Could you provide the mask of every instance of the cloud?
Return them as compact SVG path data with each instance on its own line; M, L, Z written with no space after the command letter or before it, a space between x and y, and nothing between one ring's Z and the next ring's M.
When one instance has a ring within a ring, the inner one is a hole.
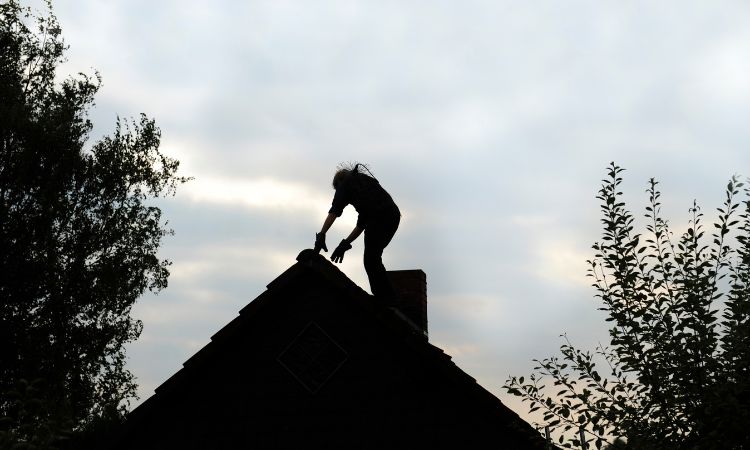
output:
M696 88L693 92L701 96L703 102L717 103L742 108L750 99L750 84L746 75L750 72L750 62L745 55L750 54L750 33L745 30L739 32L728 32L702 49L695 61L695 65L691 70L692 80L691 87Z
M534 253L536 257L532 263L534 270L534 275L539 279L559 285L566 286L577 286L588 287L591 283L590 279L586 276L588 265L585 261L593 258L593 253L588 247L584 249L579 248L578 242L574 241L543 239L535 241Z
M266 178L246 180L202 177L196 179L184 186L183 190L185 195L193 201L229 204L236 204L252 208L269 209L300 210L308 210L319 211L322 205L330 203L331 195L308 185L278 180L270 177Z
M170 269L170 282L190 285L199 288L208 284L212 285L219 284L225 280L241 279L248 280L263 280L270 275L280 274L293 264L295 255L291 254L285 246L272 247L272 243L263 244L259 242L252 246L225 244L206 244L197 246L182 254L180 259L174 262Z

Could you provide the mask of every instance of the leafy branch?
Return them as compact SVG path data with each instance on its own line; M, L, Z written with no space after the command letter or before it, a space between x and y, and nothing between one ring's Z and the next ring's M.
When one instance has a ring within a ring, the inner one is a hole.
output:
M581 435L588 436L596 448L678 449L687 448L749 448L750 438L743 425L750 422L750 238L750 190L734 175L729 182L708 243L698 202L692 204L687 228L675 243L668 223L661 215L661 196L656 179L650 179L646 191L649 201L645 208L646 234L635 233L633 216L625 207L620 190L623 169L611 163L598 195L602 215L603 235L593 246L595 257L588 261L588 275L610 323L610 346L599 345L593 353L575 348L565 336L559 356L539 360L528 380L511 375L503 387L529 405L529 412L543 412L538 428L551 427L562 447L579 447ZM737 198L743 192L745 199L739 202ZM607 367L603 377L600 367Z

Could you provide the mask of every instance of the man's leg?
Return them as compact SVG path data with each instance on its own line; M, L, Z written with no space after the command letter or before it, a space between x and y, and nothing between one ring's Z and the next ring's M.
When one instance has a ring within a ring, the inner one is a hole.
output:
M364 266L367 273L373 295L386 301L392 301L395 297L395 292L387 277L386 270L382 261L382 256L384 248L388 245L395 233L398 226L400 217L398 215L391 217L384 221L379 221L369 224L365 230Z

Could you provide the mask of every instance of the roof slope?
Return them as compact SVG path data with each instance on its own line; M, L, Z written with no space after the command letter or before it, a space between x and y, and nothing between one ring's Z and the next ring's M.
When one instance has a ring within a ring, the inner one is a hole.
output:
M493 448L545 448L538 433L451 361L451 357L425 340L422 333L395 311L380 304L323 257L307 249L298 255L296 263L266 286L267 290L242 309L237 317L213 335L210 342L185 362L182 368L155 390L155 394L131 412L114 448L169 448L185 435L195 447L234 448L241 440L251 448L291 448L297 438L309 445L317 440L332 448L368 448L413 448L431 441L430 448L449 448L481 439L480 433L495 433L508 445L493 444ZM284 359L296 351L295 343L308 335L319 360L314 369L295 373L293 358ZM207 428L205 433L197 433L195 426ZM297 336L290 344L290 330ZM197 424L187 424L194 416ZM295 377L300 385L288 381ZM405 436L403 440L388 434Z

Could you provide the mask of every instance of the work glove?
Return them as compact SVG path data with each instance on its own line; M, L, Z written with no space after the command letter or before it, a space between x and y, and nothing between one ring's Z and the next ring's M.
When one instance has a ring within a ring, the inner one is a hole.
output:
M331 256L331 260L335 263L339 263L343 261L344 253L348 250L352 248L351 244L349 244L346 240L342 240L341 242L334 251Z
M325 237L326 237L325 233L316 233L316 237L314 247L314 252L319 253L321 249L327 253L328 249L325 241Z

